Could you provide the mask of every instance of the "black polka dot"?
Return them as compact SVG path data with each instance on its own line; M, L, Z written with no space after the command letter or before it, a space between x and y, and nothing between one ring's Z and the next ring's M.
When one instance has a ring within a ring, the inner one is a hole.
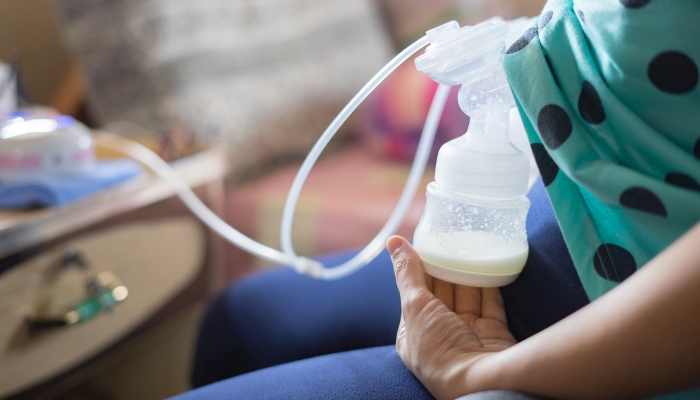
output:
M637 269L636 261L630 252L619 246L612 244L603 244L596 250L593 261L595 271L604 279L616 282L622 282L634 273Z
M578 12L579 19L585 24L586 23L585 16L584 12L580 10Z
M560 86L557 76L554 71L550 60L548 56L546 55L544 55L545 60L550 71L555 82L558 87Z
M505 54L511 54L519 51L526 47L532 39L538 35L538 29L535 27L528 29L524 31L520 38L515 41L509 48Z
M539 112L537 122L538 128L543 141L551 150L555 150L570 137L572 130L572 123L570 118L564 109L556 105L551 104L543 107Z
M700 159L700 139L698 139L695 144L694 147L693 151L696 158Z
M548 11L540 16L539 23L539 31L542 31L552 19L553 13L552 11Z
M673 172L667 174L665 178L665 182L680 187L692 190L700 191L700 184L695 180L691 177L683 173Z
M620 2L624 7L629 8L639 8L644 6L650 2L652 0L620 0Z
M599 96L593 85L589 81L584 81L578 101L578 110L583 119L587 122L594 125L602 123L606 119L606 114Z
M622 206L662 216L667 217L667 212L663 204L657 196L649 190L641 187L632 187L623 192L620 197L620 203Z
M543 144L539 143L533 143L531 147L535 160L541 175L544 186L546 187L554 181L557 176L559 171L558 167L549 154Z
M661 91L673 94L679 94L686 93L693 90L697 85L699 76L697 64L688 56L680 52L674 51L667 51L659 54L650 62L647 71L648 76L651 82Z

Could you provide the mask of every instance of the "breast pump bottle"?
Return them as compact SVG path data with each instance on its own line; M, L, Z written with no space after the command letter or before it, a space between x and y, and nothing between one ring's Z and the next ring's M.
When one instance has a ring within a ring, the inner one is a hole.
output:
M453 283L477 287L497 287L509 284L516 279L524 267L528 254L528 246L525 222L530 203L526 197L530 160L509 141L509 113L515 104L501 64L508 27L502 20L491 20L475 26L461 28L457 22L450 22L428 32L431 44L415 62L418 70L428 73L432 79L441 84L452 85L462 84L458 98L460 107L471 119L466 134L443 145L438 155L434 181L427 186L427 206L414 234L414 245L423 262L426 272L435 277Z

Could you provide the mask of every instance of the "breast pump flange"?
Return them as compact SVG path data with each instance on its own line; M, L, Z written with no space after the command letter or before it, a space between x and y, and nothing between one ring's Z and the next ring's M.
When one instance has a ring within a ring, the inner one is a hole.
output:
M414 234L414 245L422 260L426 271L432 276L453 283L477 287L498 287L512 283L519 275L527 261L528 249L525 222L530 203L526 197L529 166L528 157L518 150L509 140L509 114L515 103L501 65L508 27L501 19L494 19L474 26L461 28L457 22L453 21L427 32L431 44L415 62L417 69L429 74L432 79L443 85L462 85L458 98L460 107L470 118L470 125L466 134L443 145L438 154L434 181L428 185L426 208Z

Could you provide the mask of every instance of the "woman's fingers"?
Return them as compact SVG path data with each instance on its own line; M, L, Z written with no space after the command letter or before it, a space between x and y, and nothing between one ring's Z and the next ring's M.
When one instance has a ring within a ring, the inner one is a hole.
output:
M450 311L455 311L455 293L453 284L436 278L431 279L433 282L432 291L435 296L445 304Z
M455 312L458 314L470 314L480 318L481 312L482 289L480 288L466 286L460 285L456 285L455 292Z
M422 262L416 251L413 248L405 239L399 236L392 236L387 241L386 246L391 256L396 278L397 285L401 296L402 305L404 312L421 310L427 303L434 298L427 287ZM411 310L407 310L407 305L410 305Z
M481 307L481 317L486 318L493 319L507 325L507 321L503 298L499 288L482 288Z

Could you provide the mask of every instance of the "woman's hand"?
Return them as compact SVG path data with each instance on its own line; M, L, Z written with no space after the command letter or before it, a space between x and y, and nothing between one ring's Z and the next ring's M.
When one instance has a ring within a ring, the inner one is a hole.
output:
M501 297L498 290L456 287L425 277L419 256L403 238L393 237L386 242L393 260L402 303L402 319L397 338L397 350L404 363L437 398L447 399L478 391L503 389L556 398L593 399L645 398L690 388L700 388L700 320L697 316L700 303L700 222L634 274L605 295L566 318L514 346L515 340L508 332ZM697 390L689 396L697 396Z
M406 365L435 397L442 399L452 399L475 391L478 384L468 378L468 372L476 363L494 353L514 345L516 341L508 330L502 296L498 288L475 288L451 284L432 277L424 273L422 261L411 245L403 238L394 235L386 243L392 258L398 287L401 295L402 315L396 342L398 354Z

